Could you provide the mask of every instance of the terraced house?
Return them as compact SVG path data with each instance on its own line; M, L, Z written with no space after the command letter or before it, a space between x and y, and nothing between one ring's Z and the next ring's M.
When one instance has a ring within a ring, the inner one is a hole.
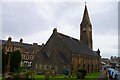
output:
M88 73L94 72L99 70L101 67L101 60L100 51L99 49L96 51L93 50L92 32L92 24L91 24L87 8L86 4L85 7L82 21L80 25L80 39L76 39L67 35L60 33L57 31L57 27L56 29L55 27L52 34L44 46L39 54L36 54L36 55L33 61L32 68L34 70L52 69L52 70L54 69L56 73L57 73L61 74L63 69L64 68L66 67L70 69L72 74L73 73L79 68L83 68L86 69Z
M21 66L24 66L31 67L32 63L32 61L34 58L35 54L39 52L41 50L41 46L36 43L31 44L25 43L23 43L23 39L19 39L21 40L19 42L15 41L12 41L12 38L10 37L9 36L8 40L0 40L1 45L0 49L4 49L6 55L8 52L12 52L18 50L19 50L21 54Z

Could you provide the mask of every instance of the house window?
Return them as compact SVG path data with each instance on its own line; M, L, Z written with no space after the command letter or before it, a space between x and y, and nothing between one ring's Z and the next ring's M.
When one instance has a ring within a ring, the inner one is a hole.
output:
M20 50L20 47L14 47L14 51Z
M26 60L26 55L24 55L24 59Z
M33 50L32 53L33 54L36 52Z
M27 60L29 60L29 56L27 54Z
M26 59L26 55L24 53L24 59L23 57L24 61Z
M30 59L31 60L33 60L33 56L31 54Z
M25 56L25 60L29 60L29 56L27 55L23 55Z

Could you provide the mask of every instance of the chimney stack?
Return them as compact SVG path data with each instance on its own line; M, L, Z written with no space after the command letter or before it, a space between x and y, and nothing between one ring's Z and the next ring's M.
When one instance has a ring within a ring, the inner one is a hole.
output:
M10 43L12 39L9 35L8 41L10 41Z
M22 37L20 40L20 43L24 42L23 41Z

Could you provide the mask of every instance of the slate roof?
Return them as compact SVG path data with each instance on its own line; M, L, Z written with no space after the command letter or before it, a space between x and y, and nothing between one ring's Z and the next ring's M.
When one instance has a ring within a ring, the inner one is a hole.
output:
M0 45L3 45L7 43L8 42L4 40L0 40Z
M20 42L12 41L12 45L17 46L21 46L25 48L26 49L30 49L32 46L32 44L22 43L22 46ZM6 40L0 40L0 45L4 45L8 43L7 42Z
M31 67L33 71L35 69L36 65L36 64L40 63L38 64L45 64L46 57L45 59L44 53L38 52L39 53L35 54L35 56L32 62L32 67Z
M60 33L58 33L58 35L64 43L69 49L70 50L74 53L82 54L85 55L98 56L97 53L96 53L91 49L87 46L83 44L77 39L71 37Z
M69 63L70 65L70 60L69 60L63 55L65 54L60 52L56 53L53 52L49 57L45 54L43 55L45 59L47 64L52 64L56 65L54 64L61 66L61 64L68 64Z

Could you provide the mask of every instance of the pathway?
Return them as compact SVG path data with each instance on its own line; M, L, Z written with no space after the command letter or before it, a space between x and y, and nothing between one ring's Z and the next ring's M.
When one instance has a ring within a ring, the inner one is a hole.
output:
M106 71L102 71L101 75L96 79L99 80L109 80L107 78L109 77L106 75Z

